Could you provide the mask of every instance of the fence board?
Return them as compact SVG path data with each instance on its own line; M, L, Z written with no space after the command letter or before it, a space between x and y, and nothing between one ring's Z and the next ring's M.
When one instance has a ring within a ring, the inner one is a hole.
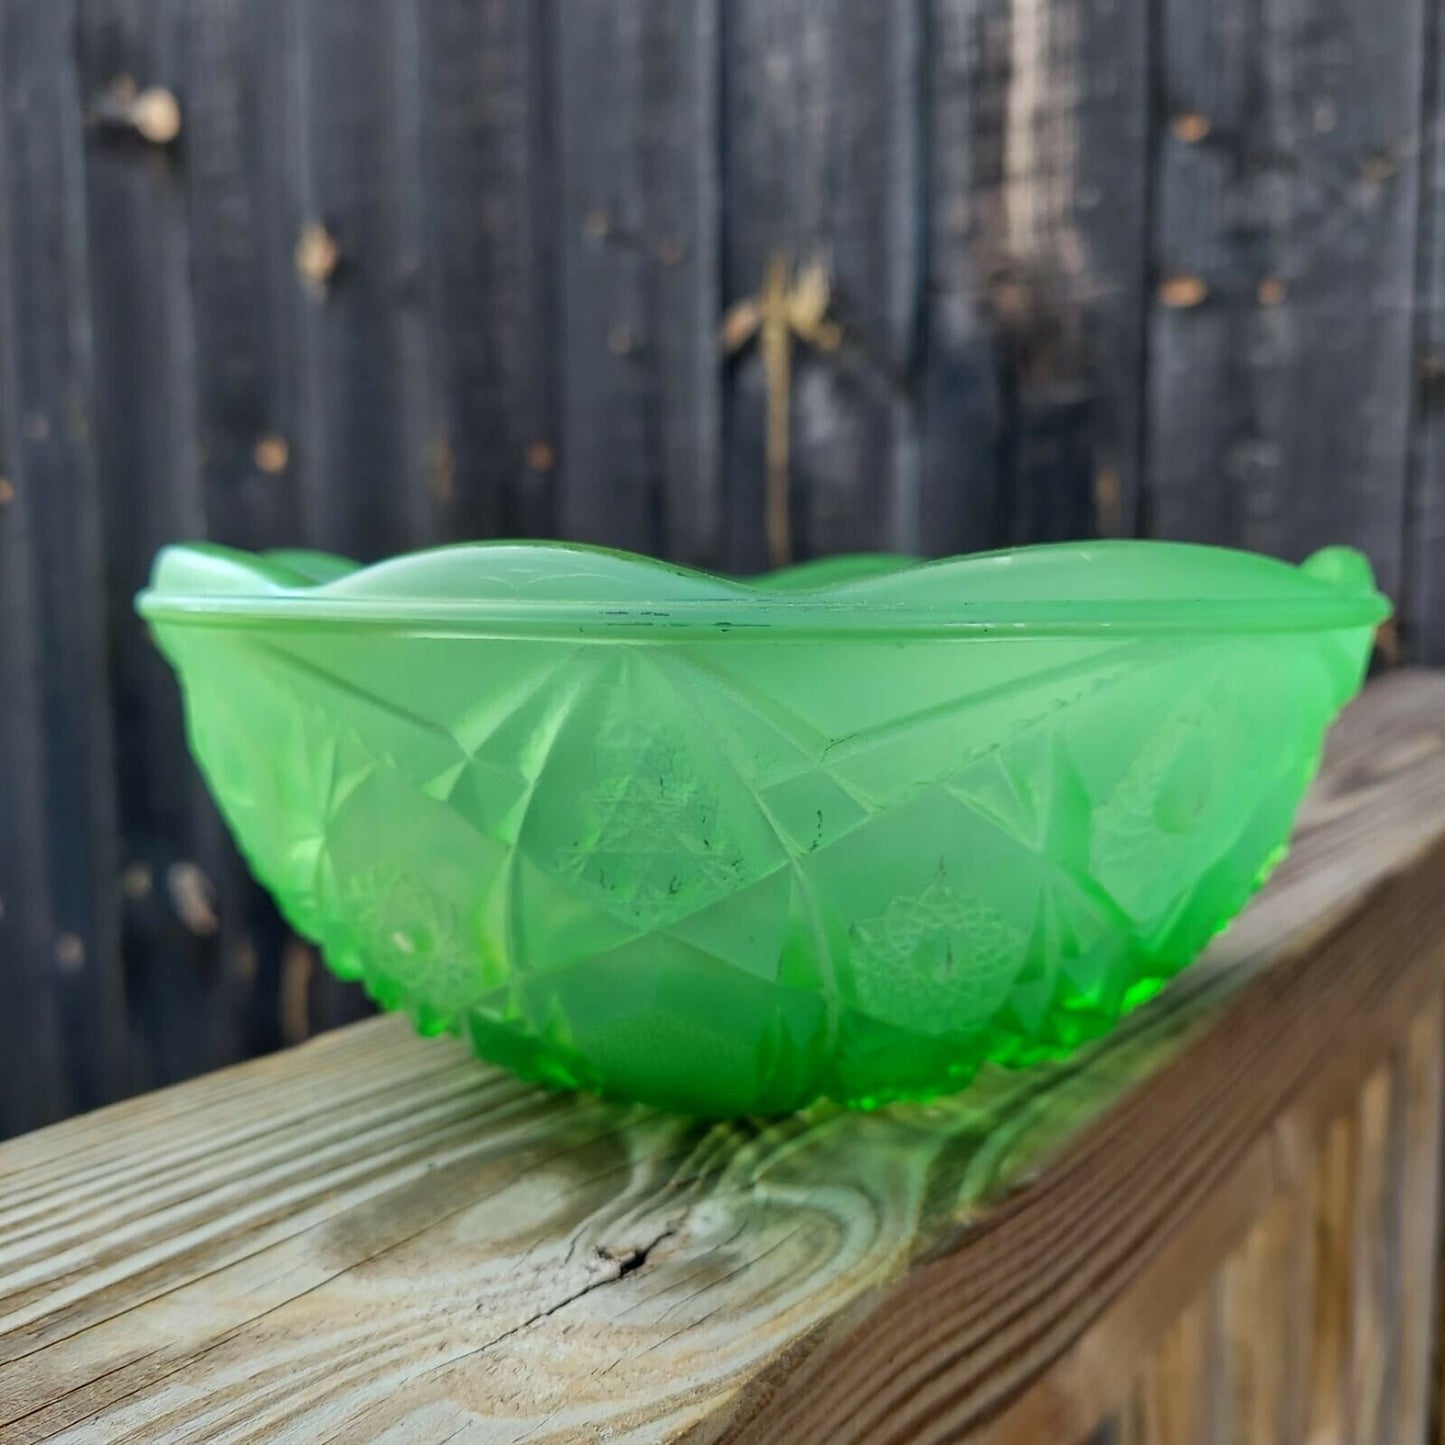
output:
M200 932L183 925L166 882L182 875L204 893L221 860L230 857L195 769L183 762L184 729L174 679L130 610L130 600L144 583L155 551L169 540L206 534L194 379L198 361L189 284L192 246L178 146L148 142L119 112L127 95L156 86L184 94L185 38L177 6L154 4L143 8L117 0L84 0L78 15L79 113L87 117L86 205L89 222L89 272L96 356L96 448L104 548L121 853L119 877L106 881L122 912L135 1085L148 1088L190 1076L215 1060L246 1056L238 1031L239 1009L217 1005L221 938L211 909Z
M25 1128L69 1109L91 1107L125 1090L128 1080L124 997L114 885L116 840L105 666L102 554L93 415L91 326L86 269L86 219L80 100L72 44L76 16L72 2L6 9L0 34L0 223L4 229L4 324L0 341L2 470L15 499L0 529L15 528L5 562L24 544L24 560L4 585L18 616L7 611L7 626L26 626L30 636L4 650L8 687L2 710L11 796L20 806L5 822L13 831L0 892L16 909L5 938L6 977L15 992L3 1011L17 1021L16 1053L2 1064L9 1087L0 1096L0 1128Z
M1407 581L1405 629L1414 659L1429 662L1445 662L1445 28L1438 3L1430 6L1423 49L1426 71L1425 106L1422 130L1418 239L1415 411L1412 421L1412 492L1406 517Z
M194 341L196 468L207 536L230 545L257 548L295 542L303 536L301 490L305 459L292 444L299 431L297 333L301 300L294 263L297 216L294 189L276 183L291 144L283 0L220 0L204 6L179 5L183 51L181 160L190 240L190 303ZM194 812L196 858L215 889L219 929L210 976L210 1032L228 1057L264 1052L281 1044L280 975L285 925L236 854L213 808L205 801ZM191 936L199 917L180 918L167 885L163 904L146 915L150 927ZM149 939L136 939L134 952L143 959L155 945ZM165 997L164 1008L185 1015Z
M364 561L440 539L428 469L428 359L420 168L420 11L414 0L363 0L341 7L290 0L281 29L290 146L280 153L277 180L292 198L294 283L302 296L292 345L298 358L297 421L304 536L308 542ZM304 1037L308 1012L322 1026L355 1018L368 1011L356 988L339 986L305 948L284 951L280 984L283 1037Z
M430 388L427 470L443 536L461 538L554 534L558 427L555 346L559 323L556 270L556 186L551 43L555 21L551 0L430 0L420 7L420 113Z
M921 27L917 5L880 8L854 0L825 6L800 0L742 0L726 8L723 35L726 204L722 256L724 293L729 305L759 290L771 258L783 254L795 265L826 264L832 273L833 315L844 333L841 349L825 357L795 346L792 373L792 531L797 556L918 545L916 416L908 382L915 365L918 306ZM734 369L725 420L727 491L734 565L752 571L765 565L763 514L765 382L760 354L752 347Z
M712 2L680 8L663 0L586 0L569 6L557 36L559 157L561 176L564 432L561 460L561 519L564 535L663 554L696 564L722 564L718 456L719 392L717 262L718 182L716 11Z
M1148 468L1156 534L1241 545L1297 559L1327 542L1352 541L1367 550L1387 591L1399 587L1411 371L1412 300L1421 82L1422 0L1387 0L1364 11L1345 0L1313 0L1307 7L1239 0L1206 9L1183 0L1164 0L1162 42L1164 100L1175 122L1160 148L1155 225L1160 286L1152 305Z
M17 397L15 326L16 248L7 216L15 189L8 107L0 107L0 189L6 224L0 224L0 484L0 694L0 900L0 955L3 959L7 1007L0 1011L0 1133L18 1132L62 1117L70 1108L51 956L53 929L49 918L45 850L34 843L45 834L45 803L42 771L44 752L40 661L43 619L35 596L39 495L23 485L15 467L20 418ZM0 32L0 75L11 74L13 39L8 26Z
M196 461L207 533L225 544L255 549L298 540L302 523L298 483L308 459L293 446L299 430L296 338L302 297L293 258L300 221L294 188L280 184L292 138L287 86L283 0L213 0L202 6L183 5L182 141L179 159L186 196L198 443Z
M286 10L283 52L288 69L291 145L280 159L285 169L275 180L295 193L297 285L305 292L296 347L301 360L299 395L305 528L312 543L366 560L405 549L432 535L431 510L425 475L425 358L422 260L418 240L420 202L417 133L419 43L415 7L407 0L361 0L345 6L293 3Z
M931 13L929 90L928 339L922 381L925 542L930 550L945 553L1003 544L1137 531L1149 132L1148 6L1111 0L1073 0L1054 6L1031 0L935 0Z

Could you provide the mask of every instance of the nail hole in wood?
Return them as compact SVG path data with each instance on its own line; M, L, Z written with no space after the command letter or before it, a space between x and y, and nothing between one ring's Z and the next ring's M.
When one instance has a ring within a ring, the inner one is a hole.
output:
M298 939L290 938L283 950L280 987L279 1018L283 1041L289 1044L301 1042L309 1035L310 1001L310 988L314 967L314 961L309 949Z
M153 883L153 876L151 868L143 862L135 862L126 867L122 875L122 890L126 897L134 901L144 900L151 894Z
M220 922L216 909L217 897L214 885L202 869L192 861L181 860L169 865L165 875L166 887L173 909L187 931L198 937L210 937L219 930Z
M54 942L54 959L61 971L67 973L75 973L84 966L86 954L83 941L74 933L61 933Z
M448 442L440 439L431 446L428 457L428 478L431 491L436 500L443 503L450 502L454 496L456 467L454 454Z
M258 439L254 448L254 461L260 471L273 475L283 472L289 463L289 445L286 439L278 434L266 434Z
M148 88L135 97L129 107L129 119L136 130L145 140L157 145L169 144L177 138L182 126L182 116L179 104L174 94L164 87L154 86Z
M1171 309L1189 309L1199 306L1208 296L1208 287L1199 277L1190 275L1179 275L1167 278L1159 284L1158 295L1163 305Z
M1122 521L1122 491L1121 478L1117 469L1111 466L1102 466L1096 472L1094 480L1094 497L1097 528L1101 536L1115 536L1120 533Z
M1209 119L1199 112L1184 112L1175 116L1172 122L1173 133L1178 139L1188 144L1195 144L1201 141L1209 134L1211 127Z
M242 939L236 947L232 962L232 972L239 981L246 983L253 982L258 972L258 959L255 947L249 939Z
M325 225L319 222L312 222L303 227L295 249L295 264L302 277L313 290L323 291L336 272L341 256L339 245Z

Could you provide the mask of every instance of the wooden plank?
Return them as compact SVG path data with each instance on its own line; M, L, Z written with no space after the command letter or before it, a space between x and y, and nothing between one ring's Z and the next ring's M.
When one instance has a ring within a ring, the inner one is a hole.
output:
M832 275L832 315L842 328L843 346L825 356L796 345L792 365L791 489L793 549L798 557L883 548L915 549L922 543L918 485L917 423L908 380L915 367L920 280L918 234L921 174L920 82L923 35L917 6L879 7L855 0L823 6L803 0L741 0L725 7L722 37L725 144L722 260L724 297L729 306L759 291L772 258L783 255L795 267L824 264ZM751 347L731 370L724 415L726 493L731 524L730 565L753 572L766 565L763 510L766 385L761 355Z
M1291 1257L1284 1287L1288 1294L1282 1364L1284 1387L1278 1437L1280 1445L1307 1438L1310 1403L1310 1382L1316 1297L1314 1220L1319 1201L1317 1170L1299 1165L1294 1171L1296 1182L1289 1194L1290 1240ZM1308 1148L1311 1141L1295 1139L1298 1148Z
M1400 1301L1394 1422L1395 1438L1403 1443L1426 1440L1430 1406L1430 1370L1435 1341L1435 1295L1440 1276L1440 1194L1442 1150L1442 1107L1445 1103L1445 1050L1442 1038L1445 1015L1439 995L1412 1023L1403 1063L1404 1123L1404 1164L1400 1189L1399 1248Z
M1124 3L936 0L929 8L928 329L922 374L924 546L939 554L1001 544L1137 531L1143 398L1149 117L1149 6Z
M286 183L297 140L297 121L288 84L284 0L220 0L204 6L181 6L171 21L176 37L184 137L173 166L184 186L192 321L196 443L193 465L198 476L207 535L227 545L254 550L301 542L301 501L309 459L298 445L300 356L296 343L305 297L296 272L295 246L305 219L295 185Z
M1209 1438L1211 1402L1208 1389L1212 1376L1209 1357L1211 1336L1215 1333L1212 1314L1217 1302L1214 1292L1206 1290L1201 1298L1188 1305L1162 1337L1154 1357L1148 1361L1133 1395L1130 1409L1136 1422L1134 1426L1140 1445L1194 1445Z
M52 938L45 850L34 843L45 834L44 760L45 744L41 690L42 617L34 578L36 496L12 481L16 445L15 364L7 338L13 338L14 247L8 202L0 216L0 469L5 506L0 511L0 694L6 701L0 712L0 865L0 950L7 962L8 1007L0 1012L0 1137L49 1123L69 1112L53 974ZM11 148L5 108L0 106L0 197L11 195ZM12 42L0 31L0 65L6 65Z
M1138 1362L1280 1193L1297 1188L1327 1124L1404 1034L1424 978L1437 987L1445 940L1441 901L1445 678L1412 674L1372 689L1341 723L1294 852L1252 909L1178 985L1078 1059L1021 1074L988 1073L963 1096L863 1115L822 1107L792 1118L714 1126L528 1088L388 1019L17 1140L0 1150L0 1421L6 1440L237 1439L443 1438L450 1430L502 1438L593 1438L598 1430L789 1439L953 1439L989 1414L1008 1440L1084 1437L1121 1407Z
M1352 1298L1354 1288L1352 1247L1359 1148L1358 1122L1352 1113L1333 1121L1318 1162L1317 1205L1314 1221L1315 1253L1314 1278L1315 1317L1311 1355L1309 1430L1308 1438L1345 1439L1350 1405L1349 1351Z
M1299 1280L1297 1243L1301 1229L1308 1230L1308 1220L1301 1215L1297 1190L1282 1194L1250 1232L1242 1248L1226 1263L1222 1279L1223 1390L1215 1412L1225 1427L1215 1432L1218 1438L1270 1444L1294 1438L1286 1422L1291 1410L1291 1393L1302 1389L1304 1380L1294 1372L1293 1348Z
M553 535L556 529L560 300L556 279L558 190L554 61L555 5L545 0L430 0L419 7L421 173L423 177L429 404L426 443L428 483L435 500L437 524L448 539Z
M10 1016L0 1109L0 1132L41 1123L67 1108L88 1107L125 1091L129 1079L115 886L116 845L110 726L106 697L106 615L96 467L92 338L89 325L82 107L72 47L76 7L63 0L59 4L6 10L0 35L0 228L3 232L3 317L0 322L0 467L9 501L0 518L6 569L4 631L15 634L4 648L5 724L4 797L15 804L0 893L14 911L5 939Z
M303 222L295 186L286 184L297 128L288 85L284 0L219 0L213 5L168 7L165 22L176 34L171 61L182 108L182 133L173 167L184 193L192 347L181 385L191 389L195 438L179 484L198 487L205 536L228 545L258 549L302 542L302 500L307 458L298 444L301 352L297 342L305 298L295 270L295 243ZM284 1042L280 1016L282 961L289 932L237 853L193 767L185 765L185 787L174 786L184 743L175 725L179 697L173 676L146 646L148 762L187 803L183 825L154 837L150 852L126 876L132 948L150 985L151 1012L180 1043L161 1049L160 1072L171 1079L274 1049ZM210 911L177 903L173 879L199 886ZM187 534L179 527L154 530L136 558L137 570L148 564L146 549ZM129 271L123 271L113 304L123 312ZM136 1026L144 1033L156 1028L141 1013Z
M1306 8L1236 0L1206 9L1188 0L1164 0L1159 48L1169 128L1160 138L1155 197L1156 267L1160 280L1151 315L1148 437L1151 531L1160 536L1237 544L1297 559L1324 544L1348 540L1367 551L1387 593L1401 583L1408 413L1413 386L1411 285L1414 264L1423 0L1385 0L1365 14L1347 0L1323 0Z
M216 884L244 878L196 769L187 762L179 693L172 674L131 609L158 549L170 541L207 535L206 482L225 456L212 457L198 426L198 393L216 363L235 363L214 350L214 335L198 349L191 293L192 275L209 273L211 235L192 248L184 156L206 153L205 100L196 118L183 103L179 116L185 145L150 141L123 117L128 98L157 86L187 101L193 92L211 96L208 85L187 86L188 44L178 7L89 0L80 12L77 41L80 83L88 116L85 174L90 237L90 305L97 360L97 468L105 551L121 854L107 885L122 910L124 950L129 981L127 1012L137 1087L156 1087L247 1055L238 1025L245 1017L244 994L234 986L234 907L222 907ZM177 908L176 880L184 880L189 909ZM186 133L192 118L202 121L200 135ZM226 905L239 900L234 887L226 887Z
M293 187L300 228L292 238L297 285L305 294L296 342L300 349L297 455L306 535L309 542L365 561L403 551L433 535L433 499L427 483L426 420L428 390L422 274L417 7L408 0L362 0L343 6L289 3L282 12L291 138L282 184Z
M562 532L570 538L643 550L697 565L717 567L724 563L718 446L721 362L718 340L718 9L713 4L679 7L664 0L583 0L569 5L556 37L563 278L562 380L564 429L559 482Z
M430 444L430 381L421 171L420 8L410 0L364 0L343 7L284 0L276 13L286 145L272 156L278 171L267 179L287 196L294 292L300 300L289 344L295 355L295 439L288 442L288 464L295 467L305 542L367 562L439 539L435 485L437 456ZM360 991L311 966L311 953L287 942L282 949L277 1003L285 1042L300 1036L304 1017L322 1028L355 1019L371 1011Z
M1393 1401L1393 1378L1399 1349L1398 1222L1399 1187L1398 1110L1394 1108L1396 1080L1390 1065L1380 1067L1366 1083L1357 1108L1358 1155L1351 1266L1352 1292L1348 1365L1343 1377L1347 1381L1349 1438L1364 1444L1394 1438L1390 1411Z
M1408 583L1404 634L1413 658L1433 663L1445 659L1445 27L1433 11L1421 44L1426 77L1424 110L1421 125L1415 312L1414 407L1411 418L1411 491L1406 522Z

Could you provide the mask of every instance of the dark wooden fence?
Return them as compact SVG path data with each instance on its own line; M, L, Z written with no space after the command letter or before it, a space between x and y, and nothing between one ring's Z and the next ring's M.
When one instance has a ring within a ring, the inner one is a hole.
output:
M1445 660L1445 33L1437 0L287 0L0 0L0 1133L272 1047L361 1009L286 932L238 864L184 750L175 686L129 609L157 546L202 534L245 546L300 541L366 557L452 537L559 534L746 572L763 565L766 379L757 342L724 356L721 319L760 288L772 260L828 268L836 348L794 347L789 474L797 555L885 545L934 553L1101 532L1233 542L1294 557L1330 540L1358 542L1399 604L1402 655Z

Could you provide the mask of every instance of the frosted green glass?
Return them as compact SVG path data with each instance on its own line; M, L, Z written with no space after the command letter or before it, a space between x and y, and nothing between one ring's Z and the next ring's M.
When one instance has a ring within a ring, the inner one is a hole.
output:
M1358 553L1331 548L1298 567L1243 553L1159 542L1050 546L924 564L888 557L840 557L746 584L619 553L551 544L470 543L363 567L311 552L250 555L201 544L163 551L139 605L183 686L191 747L247 860L297 930L320 944L330 967L430 1033L451 1030L522 1076L715 1116L790 1109L823 1095L860 1106L960 1087L986 1058L1012 1065L1067 1052L1152 994L1237 913L1281 855L1331 718L1358 688L1384 603Z

